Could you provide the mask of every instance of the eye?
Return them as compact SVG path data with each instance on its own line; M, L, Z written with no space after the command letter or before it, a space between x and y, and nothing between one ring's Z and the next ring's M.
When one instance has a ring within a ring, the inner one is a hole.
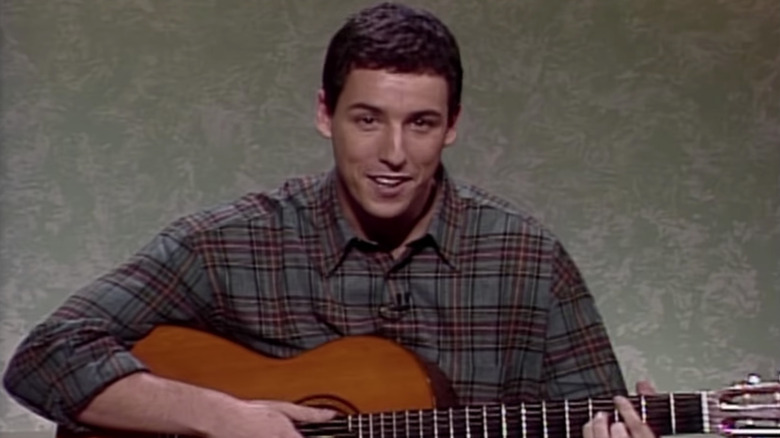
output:
M415 129L422 130L428 130L436 126L436 122L429 118L422 117L413 119L412 124Z
M365 126L371 126L375 124L376 124L377 120L374 116L370 115L360 115L355 118L356 122L360 125Z

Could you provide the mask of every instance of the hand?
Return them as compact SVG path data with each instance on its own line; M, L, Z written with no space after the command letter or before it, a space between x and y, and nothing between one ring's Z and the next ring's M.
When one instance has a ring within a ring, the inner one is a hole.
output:
M608 423L608 416L603 412L598 412L593 419L583 426L583 438L656 438L651 429L644 423L628 399L621 396L614 397L616 407L623 420L622 422L615 422L610 426ZM639 381L636 385L636 393L643 395L651 395L656 393L655 389L649 381Z
M242 400L223 421L219 421L208 431L207 436L214 438L301 438L302 436L296 429L294 423L314 423L328 421L335 417L336 412L330 410L313 408L280 401L246 401Z

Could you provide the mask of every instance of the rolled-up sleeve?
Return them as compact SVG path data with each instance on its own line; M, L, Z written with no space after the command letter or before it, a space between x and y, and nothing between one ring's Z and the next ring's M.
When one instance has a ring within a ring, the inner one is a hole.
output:
M146 370L146 366L131 354L132 345L161 323L207 326L211 311L213 279L204 272L201 260L184 233L171 228L156 237L128 261L67 298L63 304L33 329L17 348L6 370L3 381L6 389L16 400L36 413L66 428L77 431L86 429L74 419L96 395L113 382L132 373Z

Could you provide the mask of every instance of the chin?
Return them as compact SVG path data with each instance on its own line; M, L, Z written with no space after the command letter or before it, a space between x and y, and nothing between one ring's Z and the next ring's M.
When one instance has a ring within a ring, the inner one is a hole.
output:
M368 216L383 220L390 220L402 217L408 209L408 203L388 202L382 202L370 201L362 205L364 211Z

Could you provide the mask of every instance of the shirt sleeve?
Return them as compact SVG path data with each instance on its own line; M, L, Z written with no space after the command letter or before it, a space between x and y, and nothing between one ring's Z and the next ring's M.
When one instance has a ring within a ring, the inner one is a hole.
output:
M551 399L573 399L609 397L627 394L624 378L600 314L596 307L593 297L586 286L579 271L559 242L553 248L551 302L547 320L545 349L542 374L543 383L542 387L543 397Z
M212 289L199 257L178 233L163 232L125 263L68 297L62 305L33 329L18 347L6 370L4 381L5 388L16 400L36 413L68 429L81 432L87 429L74 420L77 415L104 388L118 379L147 368L129 352L135 342L147 334L156 325L166 323L205 326L209 315Z

